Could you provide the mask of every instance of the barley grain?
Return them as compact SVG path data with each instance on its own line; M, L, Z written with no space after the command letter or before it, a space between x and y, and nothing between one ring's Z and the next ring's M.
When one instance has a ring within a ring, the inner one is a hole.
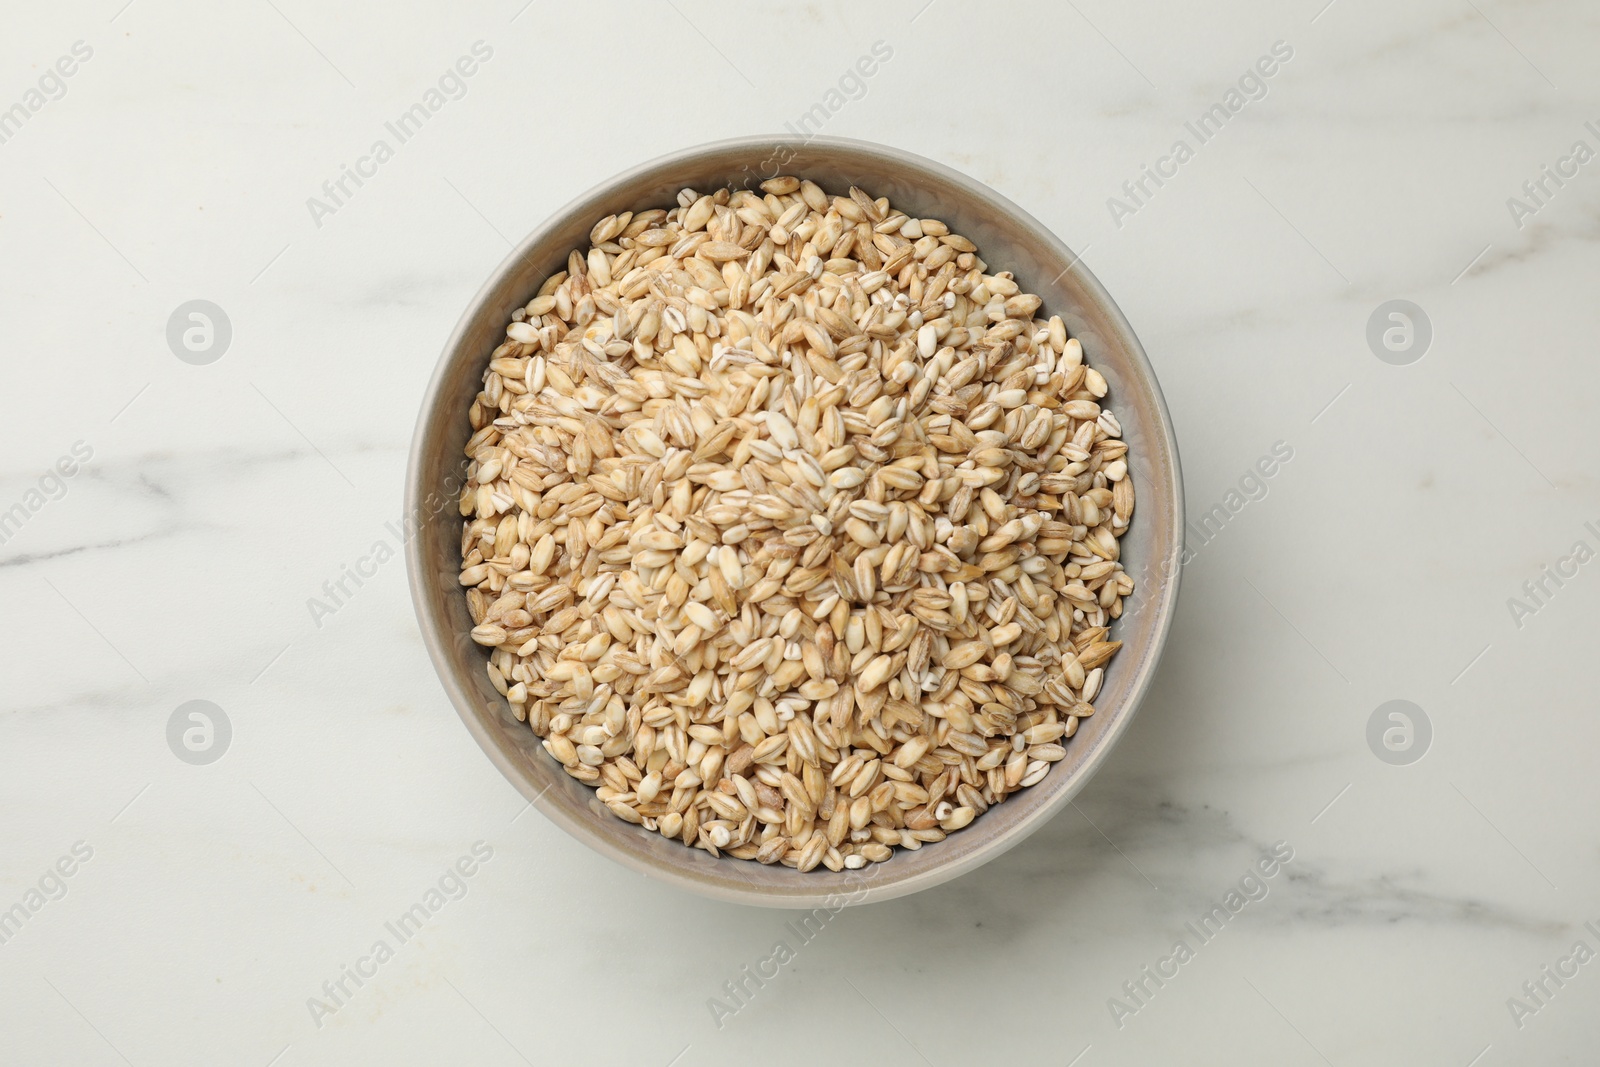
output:
M470 413L460 579L491 683L554 759L621 819L712 853L805 870L855 870L961 830L1013 791L1043 782L1093 708L1119 644L1107 633L1135 586L1119 555L1134 508L1133 478L1105 376L1085 363L1081 343L1007 272L989 273L972 243L935 219L912 218L857 188L832 198L814 183L780 175L753 192L682 190L675 208L607 216L507 325Z

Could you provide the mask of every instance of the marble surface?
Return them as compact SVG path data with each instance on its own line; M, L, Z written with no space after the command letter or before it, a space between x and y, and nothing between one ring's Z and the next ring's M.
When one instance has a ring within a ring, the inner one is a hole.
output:
M885 1063L1490 1065L1592 1063L1600 996L1600 862L1594 669L1600 587L1594 288L1600 257L1600 164L1576 158L1600 147L1599 10L1577 2L1315 0L1188 5L899 3L347 4L97 0L14 9L0 38L0 386L0 512L13 517L0 547L0 910L0 1060L21 1064L553 1063L591 1057L650 1066L868 1058ZM423 653L394 546L406 448L423 386L461 307L513 241L595 181L666 151L717 137L778 131L821 102L826 133L886 141L963 169L1023 205L1083 253L1145 341L1176 421L1193 520L1222 507L1193 549L1159 680L1114 758L1068 811L1024 845L967 878L907 899L843 910L803 940L789 915L701 901L616 867L526 810L456 720ZM1367 323L1389 300L1411 300L1432 324L1427 352L1376 350ZM349 566L367 573L330 615L307 607ZM880 40L893 54L860 88L844 76ZM232 338L181 312L194 299L222 309ZM794 954L758 987L743 969L765 970L780 939ZM1258 483L1251 471L1280 442L1293 456ZM1422 710L1405 723L1374 712L1396 699ZM392 925L420 902L420 929Z

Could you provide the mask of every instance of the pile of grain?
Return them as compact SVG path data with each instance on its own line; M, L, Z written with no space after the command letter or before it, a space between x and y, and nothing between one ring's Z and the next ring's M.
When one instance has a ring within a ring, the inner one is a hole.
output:
M1057 318L1039 319L1041 300L983 263L971 241L853 188L843 197L787 176L752 190L680 193L677 208L606 217L509 325L472 406L461 579L492 682L572 776L591 785L617 817L709 852L799 868L858 868L957 831L1015 791L1042 781L1092 706L1117 643L1106 632L1134 585L1118 557L1135 501L1118 420L1101 404L1108 387Z

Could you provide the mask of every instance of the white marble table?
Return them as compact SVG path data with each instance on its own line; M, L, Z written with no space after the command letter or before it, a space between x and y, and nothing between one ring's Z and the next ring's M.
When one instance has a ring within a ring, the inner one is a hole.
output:
M1596 283L1600 166L1575 157L1600 146L1599 11L1579 2L1311 0L1293 4L781 4L762 14L730 2L344 5L97 0L14 9L0 38L0 443L0 667L0 1061L23 1064L557 1063L593 1056L652 1067L867 1057L886 1063L1489 1065L1593 1062L1600 991L1600 919L1594 670L1600 601ZM1142 334L1176 420L1195 533L1178 617L1157 684L1111 764L1049 828L984 870L919 896L845 911L804 942L781 913L727 907L667 889L601 859L524 807L456 720L423 653L395 549L404 456L421 390L460 308L513 240L600 178L668 150L723 136L778 131L809 113L826 133L887 141L968 171L1037 215L1081 251ZM1368 346L1368 318L1392 299L1422 308L1432 341L1392 319L1399 352ZM796 957L739 1004L725 991L782 939ZM194 700L221 708L231 733L182 737ZM1378 723L1399 751L1368 743L1368 720L1395 699L1426 715ZM1226 913L1227 894L1277 842L1281 861ZM878 41L890 54L859 84L845 76ZM1275 447L1293 454L1258 483L1251 471ZM183 306L211 301L211 334Z

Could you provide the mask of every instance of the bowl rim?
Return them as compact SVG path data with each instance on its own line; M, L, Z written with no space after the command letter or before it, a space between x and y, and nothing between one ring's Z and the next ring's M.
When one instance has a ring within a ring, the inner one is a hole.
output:
M755 160L767 160L796 143L869 155L911 173L928 172L1027 226L1068 266L1056 280L1070 274L1117 332L1130 371L1151 396L1156 417L1146 434L1170 458L1171 482L1158 487L1170 503L1170 558L1151 562L1151 574L1159 572L1159 594L1143 609L1157 614L1150 644L1141 654L1124 703L1096 746L1042 805L1013 824L931 869L894 878L890 863L868 865L859 891L844 899L835 887L806 887L806 875L794 872L795 884L781 891L752 883L742 886L697 878L687 872L660 866L618 845L560 807L542 800L552 787L539 788L498 743L491 717L459 679L445 646L454 629L432 615L420 535L404 539L408 586L422 638L440 683L470 733L503 776L549 820L592 849L630 869L703 896L739 904L783 908L813 908L839 899L848 904L882 901L920 891L964 874L1003 854L1055 817L1105 764L1146 695L1162 655L1176 611L1183 548L1184 496L1180 459L1170 412L1145 350L1117 303L1081 260L1051 229L1005 196L973 178L939 162L896 147L854 138L812 136L798 140L769 134L715 140L664 154L626 169L594 185L549 214L498 263L469 300L442 349L421 400L408 453L404 500L406 522L416 522L430 488L420 484L430 418L449 382L460 350L501 282L580 210L591 210L594 202L623 194L631 184L719 155L746 151Z

